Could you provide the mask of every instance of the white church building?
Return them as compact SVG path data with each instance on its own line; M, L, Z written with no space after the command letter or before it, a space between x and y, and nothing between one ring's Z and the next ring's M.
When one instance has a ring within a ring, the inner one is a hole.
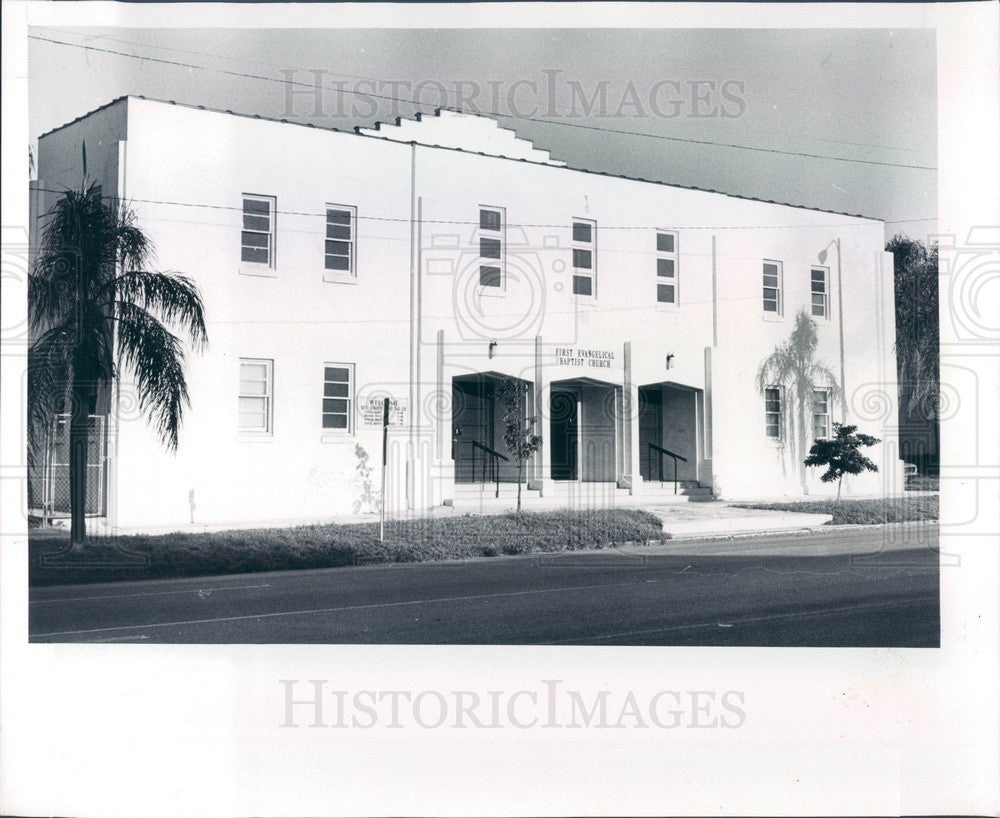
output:
M504 444L500 385L513 378L526 385L525 417L542 443L525 465L524 506L646 504L699 494L728 499L835 493L802 459L813 439L831 434L832 422L846 420L883 441L868 451L880 472L846 480L847 494L893 493L903 488L897 449L892 256L884 252L883 221L569 167L489 118L450 111L347 132L127 96L39 137L35 214L45 214L61 190L81 184L81 145L86 144L89 176L107 197L128 203L156 247L155 268L182 272L197 281L206 306L209 347L186 358L190 400L176 453L168 453L140 414L127 376L108 394L90 482L90 514L124 527L325 519L377 508L382 450L382 399L391 398L386 497L391 514L420 513L444 505L469 506L512 495L518 464ZM818 343L812 359L836 377L806 384L758 382L762 364L790 336L802 314L815 325ZM59 457L54 454L36 498L60 514Z

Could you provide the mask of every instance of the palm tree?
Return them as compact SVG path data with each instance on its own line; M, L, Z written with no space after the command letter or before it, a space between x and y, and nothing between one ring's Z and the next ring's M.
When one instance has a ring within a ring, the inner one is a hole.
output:
M96 412L99 395L107 395L113 382L127 372L134 380L139 406L167 449L176 451L183 410L190 403L183 368L185 354L183 342L169 327L182 331L195 349L201 350L207 342L203 303L195 283L181 274L146 270L154 248L128 206L110 207L103 202L98 186L83 184L79 192L67 190L47 214L40 250L28 280L29 325L33 340L29 350L28 395L29 423L29 452L36 464L43 455L54 419L61 413L69 415L70 455L69 469L72 549L80 550L84 544L89 415Z
M795 326L787 341L776 347L773 353L763 361L758 371L756 382L758 390L762 395L767 388L776 386L783 387L784 393L792 398L795 411L782 411L785 427L782 439L792 443L798 465L800 482L804 493L808 493L804 462L811 444L812 431L806 419L812 405L813 391L820 386L829 390L833 400L842 394L835 376L827 366L814 358L818 345L818 336L815 321L803 310L797 314Z

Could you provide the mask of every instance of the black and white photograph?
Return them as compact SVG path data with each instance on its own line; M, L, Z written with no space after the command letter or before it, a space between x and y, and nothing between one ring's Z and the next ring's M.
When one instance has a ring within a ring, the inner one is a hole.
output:
M15 697L33 695L35 717L54 725L67 706L76 713L74 747L101 722L76 695L40 716L41 693L79 678L94 701L123 697L111 720L133 734L149 710L190 756L145 769L158 801L129 810L135 779L107 799L90 787L60 786L58 796L17 789L14 814L996 814L999 211L996 4L7 4L4 6L4 650L14 641L38 674L7 676L5 721ZM474 761L529 745L537 772L526 792L510 794L499 780L519 768L513 753L488 782L473 774ZM545 744L561 754L585 740L584 756L544 782ZM594 790L597 772L632 768L633 793ZM713 757L736 765L741 786L708 783ZM656 766L684 756L685 777L659 781ZM174 793L187 773L211 793Z

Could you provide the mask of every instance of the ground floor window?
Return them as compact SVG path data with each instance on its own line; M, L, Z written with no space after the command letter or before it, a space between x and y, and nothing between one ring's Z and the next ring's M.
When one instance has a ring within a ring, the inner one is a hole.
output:
M782 434L782 419L783 410L782 389L778 387L769 387L764 390L765 412L765 425L767 438L781 440Z
M830 431L829 390L825 389L814 389L812 399L813 429L814 439L829 438Z
M349 432L353 431L352 416L353 394L354 381L353 372L354 364L328 363L324 367L324 377L322 407L322 429Z
M240 372L238 405L238 428L240 432L250 434L271 434L272 428L273 361L264 359L240 359Z

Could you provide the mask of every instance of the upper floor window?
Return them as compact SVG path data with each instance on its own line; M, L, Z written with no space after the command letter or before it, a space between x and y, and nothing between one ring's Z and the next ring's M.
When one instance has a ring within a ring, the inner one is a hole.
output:
M270 434L272 430L273 361L265 359L241 359L238 401L238 428L240 432L254 434Z
M811 267L811 314L815 317L829 317L829 282L828 269L824 267Z
M572 227L573 281L573 291L574 295L595 296L596 260L596 222L580 219L574 219Z
M670 231L657 231L656 236L656 270L657 274L656 299L658 303L676 304L678 295L678 237L676 232Z
M241 238L241 259L243 263L273 268L275 257L275 198L271 197L243 194L243 218Z
M768 438L781 440L782 436L783 412L782 387L775 386L764 389L765 415L765 431Z
M485 208L480 208L479 231L479 253L480 257L479 276L479 283L480 287L503 288L504 235L504 211L500 208Z
M324 366L324 380L322 406L322 429L349 432L353 431L352 416L353 391L354 385L353 364L329 363Z
M782 262L766 260L763 263L763 311L780 315L782 311Z
M830 437L830 419L829 390L825 389L814 389L812 393L812 401L813 435L815 439L827 438Z
M326 204L326 225L324 255L324 266L326 271L352 276L356 274L355 262L356 242L356 208L349 206Z

